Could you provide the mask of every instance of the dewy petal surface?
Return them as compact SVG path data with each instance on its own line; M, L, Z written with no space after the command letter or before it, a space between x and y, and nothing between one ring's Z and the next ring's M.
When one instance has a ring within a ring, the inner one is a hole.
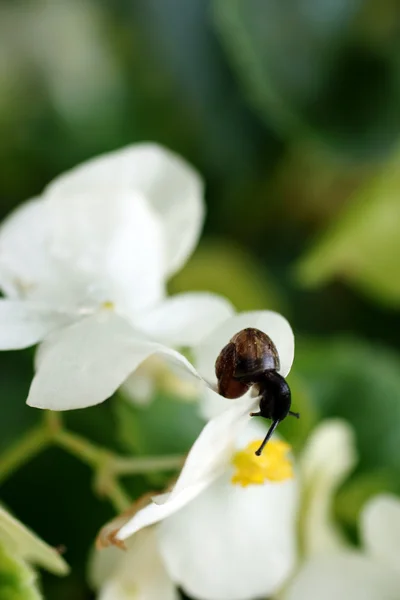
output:
M399 595L400 593L400 501L397 497L387 494L382 494L370 500L365 507L361 515L361 533L368 555L387 565L398 571L399 575Z
M249 327L258 328L269 336L272 340L277 348L281 364L280 373L282 376L286 377L290 370L294 356L294 336L291 328L287 320L281 315L272 311L253 311L251 312L243 312L232 317L216 328L208 337L204 339L193 349L195 358L195 363L199 371L206 380L212 382L216 382L215 371L215 361L223 347L228 343L232 336L241 330Z
M29 562L44 568L56 574L61 575L66 574L69 569L67 564L57 551L48 545L26 527L2 507L0 505L0 541L6 545L7 550L16 554L20 557Z
M215 328L234 314L234 310L231 304L224 298L210 293L183 293L168 298L155 308L139 316L137 320L137 327L161 342L174 346L192 346L198 343L212 332Z
M297 498L294 480L281 483L266 483L262 485L251 485L245 488L232 484L230 471L221 477L190 503L159 525L160 548L168 569L175 581L182 586L186 593L201 600L244 600L269 596L279 589L294 567L296 555L295 525Z
M154 503L142 509L122 527L116 537L121 540L126 539L141 529L164 519L177 511L196 497L228 468L235 445L235 440L250 419L249 412L254 408L256 403L254 399L245 398L236 401L234 405L222 414L209 421L200 434L190 451L180 475L171 493L154 498Z
M96 586L100 588L98 600L179 600L180 596L174 584L168 575L159 552L157 539L153 527L139 533L128 544L128 551L124 552L114 547L104 549L96 553L92 567L92 579ZM112 565L112 573L109 569L110 561Z
M164 247L160 219L148 204L142 195L133 191L104 189L99 189L94 193L82 192L66 197L49 197L49 207L52 231L51 253L59 263L73 272L73 278L81 289L80 303L84 306L98 306L102 303L113 303L118 311L129 316L139 310L153 305L163 297L164 288L163 263Z
M32 304L28 301L12 300L6 300L0 299L0 350L12 350L25 348L33 345L42 340L53 331L70 323L72 319L66 314Z
M400 579L391 577L384 565L380 565L372 560L355 553L343 553L336 555L330 555L323 557L316 557L307 562L296 576L283 596L285 600L399 600Z
M118 151L112 152L88 161L55 179L46 189L46 195L67 197L76 193L89 192L107 188L115 191L121 189L142 194L161 218L166 246L165 274L171 274L179 269L184 263L197 243L204 219L203 186L200 177L191 166L175 154L155 144L144 143L130 146Z
M100 403L114 393L131 372L149 356L156 353L162 354L197 376L196 372L189 362L179 353L160 344L149 341L132 329L127 321L110 310L104 309L56 333L51 339L47 340L37 360L38 369L31 386L27 402L30 406L55 410L67 410L86 407Z
M357 461L355 440L353 430L347 422L339 419L332 419L325 421L314 430L303 450L300 460L300 470L301 474L304 505L301 515L300 525L302 533L304 552L309 555L341 549L347 543L336 525L332 516L332 506L335 494L340 486L353 469Z

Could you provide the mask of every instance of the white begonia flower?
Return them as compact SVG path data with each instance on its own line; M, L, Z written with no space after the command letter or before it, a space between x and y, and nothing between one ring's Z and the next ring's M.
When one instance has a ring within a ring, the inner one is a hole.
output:
M351 427L346 421L339 419L327 419L317 426L310 436L299 458L298 464L301 483L301 490L302 504L299 521L302 551L304 558L341 549L347 545L344 537L334 521L332 514L334 497L340 486L346 479L353 469L357 461L354 433Z
M272 439L266 447L262 456L256 456L255 452L265 434L265 428L255 420L250 423L250 413L257 405L259 400L246 396L231 403L230 407L207 423L189 453L184 466L171 492L155 497L151 503L135 513L124 525L107 526L103 535L114 542L125 540L149 526L158 523L156 530L159 551L167 570L173 581L187 593L201 600L244 600L270 595L280 587L294 567L296 556L295 524L297 503L297 487L291 463L287 456L290 447L281 440ZM218 396L211 389L208 394Z
M0 286L7 298L0 300L0 349L18 349L46 340L38 362L38 368L29 393L28 404L35 407L62 410L94 405L109 397L144 360L155 353L164 353L197 376L189 362L170 346L191 346L234 313L231 305L224 299L211 294L191 293L165 298L165 284L168 277L182 266L197 242L203 219L202 183L195 171L176 155L154 144L139 144L94 159L59 177L46 188L42 196L23 205L8 218L0 229Z
M114 547L104 549L95 553L90 566L90 578L92 585L98 591L97 600L179 600L180 596L178 591L167 572L159 552L155 528L150 527L142 531L127 543L127 551L123 553L118 549Z
M343 600L397 600L400 596L400 500L392 495L379 495L368 502L361 514L360 529L363 551L349 550L316 556L305 564L293 581L284 600L312 600L316 599L333 600L339 598Z
M191 595L202 600L245 600L267 595L279 589L293 568L296 557L295 525L297 502L297 485L294 479L292 466L288 458L289 446L280 440L272 439L266 447L262 456L256 456L255 452L265 434L265 429L259 421L251 420L250 413L260 402L249 393L242 398L227 402L227 407L208 422L190 451L183 468L171 492L154 498L152 503L139 510L122 525L120 519L106 527L99 538L117 544L157 522L156 531L160 555L173 581ZM202 373L212 384L215 379L214 362L221 349L238 330L247 327L258 327L270 336L278 350L281 374L286 376L290 370L294 353L294 338L289 323L278 314L266 311L242 313L228 319L191 349ZM225 406L225 399L209 388L204 391L211 399L208 404Z
M104 537L113 541L127 537L129 542L132 531L142 533L142 527L163 519L157 528L159 550L169 573L175 582L196 598L209 600L262 597L278 591L292 573L297 546L295 520L300 518L302 550L306 558L323 553L341 550L346 546L333 522L331 512L334 493L355 465L355 446L353 432L347 423L338 419L325 421L315 429L301 455L296 469L302 500L299 506L295 481L274 484L267 479L284 479L290 476L290 467L285 460L286 445L274 438L266 448L265 462L261 464L253 452L260 442L254 439L266 433L259 423L254 422L244 430L250 412L258 401L244 398L236 401L228 410L211 420L191 450L185 469L171 493L154 499L153 504L104 529ZM309 600L326 598L322 593L299 597ZM293 600L280 590L279 597ZM131 569L136 569L132 556Z
M324 556L342 551L349 545L333 518L333 501L338 489L353 469L357 460L354 433L350 425L342 419L329 419L324 421L315 428L311 434L297 461L297 472L300 490L300 498L297 523L298 529L298 535L299 559L296 570L291 579L295 582L306 565L315 557ZM279 594L280 600L292 600L292 590L295 584L286 582ZM310 595L308 600L319 600L326 596Z
M16 556L29 564L43 568L57 575L64 575L68 573L69 569L68 565L55 549L49 546L2 507L0 505L0 545L4 546L8 553Z

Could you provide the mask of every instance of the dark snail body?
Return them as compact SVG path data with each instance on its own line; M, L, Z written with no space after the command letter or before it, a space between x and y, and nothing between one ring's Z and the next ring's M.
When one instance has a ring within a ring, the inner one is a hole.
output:
M230 341L222 350L217 359L215 367L218 384L218 393L227 398L237 398L245 394L251 386L257 385L260 398L259 412L250 414L253 416L260 416L265 418L272 419L272 423L262 444L255 454L260 455L263 449L279 423L289 414L299 418L299 414L291 411L291 392L286 380L278 373L280 366L279 356L276 347L268 335L255 328L247 328L234 335Z

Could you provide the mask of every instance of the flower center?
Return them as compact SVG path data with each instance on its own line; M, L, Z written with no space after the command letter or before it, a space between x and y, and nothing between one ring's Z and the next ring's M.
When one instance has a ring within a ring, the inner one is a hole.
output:
M272 440L269 441L261 456L256 456L255 453L263 440L256 440L249 443L246 447L235 454L232 461L235 471L231 480L233 484L238 484L245 487L251 484L258 485L262 485L265 481L280 482L284 481L293 477L293 466L287 455L291 449L290 445L280 440Z
M106 310L114 310L115 306L113 302L111 301L106 301L102 303L101 308L102 308Z

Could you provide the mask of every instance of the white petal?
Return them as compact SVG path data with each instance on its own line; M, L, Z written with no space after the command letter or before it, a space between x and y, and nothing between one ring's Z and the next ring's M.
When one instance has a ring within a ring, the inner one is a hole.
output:
M188 370L179 363L173 363L168 355L157 354L150 357L143 362L134 373L130 375L121 388L122 393L134 404L144 406L149 404L153 400L155 391L162 391L179 399L186 401L197 401L206 385L202 379L193 376L193 372Z
M27 301L11 300L6 300L0 299L0 350L9 350L25 348L38 343L53 331L70 323L72 318L69 315L49 309L31 304Z
M361 515L361 533L366 548L370 556L379 560L384 564L391 566L400 572L400 500L394 496L383 494L370 500L365 507Z
M53 212L47 200L38 198L25 203L10 215L0 227L0 286L6 295L12 298L29 299L30 301L50 305L59 309L72 311L86 303L90 298L92 282L86 278L78 277L82 274L77 270L75 256L71 262L57 259L53 252L55 229ZM67 235L72 241L73 236L70 230Z
M122 385L121 391L124 396L135 405L140 406L148 406L151 402L156 389L155 382L155 378L148 372L142 372L143 366L147 363L142 363L135 372L130 375Z
M132 595L128 590L124 591L122 584L117 580L112 580L106 582L100 591L98 595L98 600L136 600L135 594L137 598L136 592L132 589Z
M50 300L46 291L58 285L63 286L63 276L59 271L49 252L49 238L51 230L46 203L40 199L35 199L24 204L13 212L3 223L0 228L0 285L5 294L13 298L27 298L39 300Z
M297 575L284 595L284 600L399 600L400 580L394 577L384 567L369 559L360 555L348 553L344 553L336 556L316 557L307 562Z
M177 352L154 342L150 342L132 329L127 321L109 310L103 310L59 332L45 343L37 360L38 370L32 382L27 402L31 406L55 410L69 410L98 404L113 394L127 377L149 356L160 352L196 376L196 372L187 360Z
M184 293L168 298L155 308L143 314L139 315L136 323L137 327L145 331L148 335L161 342L173 346L192 346L198 343L207 336L218 326L234 314L234 310L231 304L224 298L210 293Z
M211 389L207 387L202 390L199 399L199 413L205 420L209 420L219 415L232 406L233 402L237 400L227 399L218 394L214 393ZM246 397L250 397L250 395L246 393Z
M180 475L171 493L155 499L159 503L150 505L141 510L129 521L122 527L117 536L119 540L124 540L146 526L157 522L173 514L198 495L223 473L229 464L237 437L250 418L249 413L254 408L256 400L245 398L236 401L232 407L208 423L203 429L190 451Z
M244 312L232 317L216 328L207 338L202 340L199 345L194 348L195 363L199 371L207 381L216 382L215 371L215 362L222 348L228 343L232 336L241 330L248 327L258 328L269 336L272 340L277 348L281 364L280 373L282 376L286 377L290 370L294 356L294 336L291 328L287 320L279 314L271 311L255 311L251 312Z
M126 556L126 552L115 546L109 546L109 547L98 549L93 548L89 558L88 567L88 582L91 587L97 590L105 585L110 580L114 578L117 571Z
M178 270L184 263L197 243L204 217L203 186L200 177L191 166L175 154L155 144L144 143L127 147L91 160L62 175L49 185L46 193L55 196L67 196L85 191L94 192L99 189L107 188L115 191L121 189L141 193L161 217L166 245L166 273L170 274Z
M172 578L183 588L186 593L201 600L247 600L251 598L263 598L276 592L287 578L294 567L296 555L295 525L297 502L296 484L293 480L282 483L269 483L242 488L231 483L231 473L227 473L214 482L209 488L181 510L159 524L160 549Z
M158 544L153 527L141 532L132 540L128 544L128 551L126 552L114 547L101 550L96 553L94 563L92 567L92 581L101 588L99 600L179 600L179 593L166 571L158 549ZM109 560L112 564L112 573L109 569Z
M345 421L332 419L324 422L316 428L310 437L303 451L300 461L300 467L304 500L304 508L300 524L303 538L304 549L307 554L313 554L330 551L343 547L345 542L336 526L332 517L332 504L336 491L356 465L356 454L354 434L351 428Z
M5 544L8 550L29 562L44 568L56 574L62 575L67 573L69 569L67 564L57 551L48 545L26 527L3 508L0 506L0 541Z
M83 193L62 197L49 197L50 215L52 231L52 242L51 251L59 263L73 272L73 278L81 288L80 304L84 306L97 306L105 302L114 304L119 312L129 315L140 309L148 308L163 297L164 246L159 218L140 194L122 190L99 189L96 193Z

